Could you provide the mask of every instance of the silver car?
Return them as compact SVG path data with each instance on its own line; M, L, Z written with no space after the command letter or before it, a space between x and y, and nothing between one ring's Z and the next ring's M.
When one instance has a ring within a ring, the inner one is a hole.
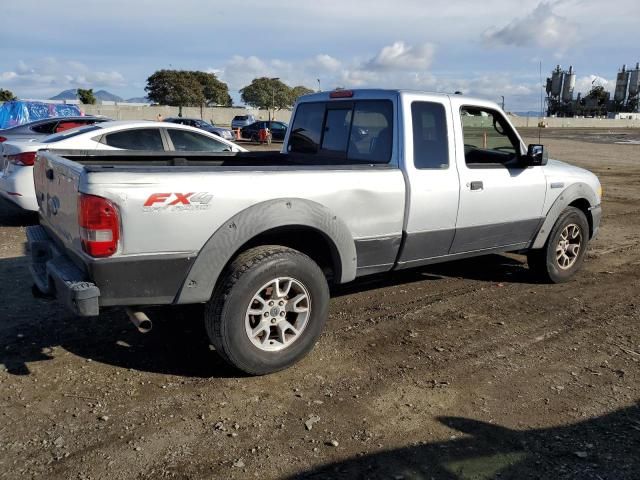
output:
M94 124L109 121L109 118L100 116L76 116L72 117L56 117L41 119L28 123L0 130L0 143L7 141L17 141L44 138L49 135L62 132L70 129Z
M233 118L231 124L231 128L234 130L245 127L254 123L256 119L254 115L246 114L248 115L238 115Z

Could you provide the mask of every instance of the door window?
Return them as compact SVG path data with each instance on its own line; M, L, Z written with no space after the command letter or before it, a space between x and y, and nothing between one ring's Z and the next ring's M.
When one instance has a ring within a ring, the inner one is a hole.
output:
M110 146L117 148L129 150L139 150L160 151L164 150L161 134L159 129L132 129L105 135L103 142Z
M231 147L221 142L207 136L198 133L185 130L169 129L169 135L176 151L207 152L214 152L231 151Z
M413 102L411 107L412 113L414 164L417 169L435 169L448 168L449 164L448 143L447 128L445 110L442 104L427 102Z
M493 110L475 107L461 107L461 121L463 129L465 160L467 165L471 167L478 166L499 167L516 161L520 153L520 143L516 134L506 121L503 116Z

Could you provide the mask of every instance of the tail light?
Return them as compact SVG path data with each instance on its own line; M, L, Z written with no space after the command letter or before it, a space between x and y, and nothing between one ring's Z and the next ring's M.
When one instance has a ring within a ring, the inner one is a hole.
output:
M330 93L329 97L332 99L347 98L352 98L354 94L355 93L351 90L335 90Z
M7 141L7 138L2 136L0 136L0 143Z
M107 257L113 255L116 251L119 238L119 217L117 209L113 203L104 198L92 195L80 194L78 202L78 220L82 242L82 247L85 252L93 257Z
M10 162L16 165L25 166L33 166L35 162L36 152L26 152L13 155L8 155L7 157Z

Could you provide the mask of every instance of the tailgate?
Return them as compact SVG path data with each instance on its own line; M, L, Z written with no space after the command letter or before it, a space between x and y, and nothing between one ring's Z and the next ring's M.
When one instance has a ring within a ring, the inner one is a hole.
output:
M34 167L34 181L40 216L41 224L67 248L80 252L81 250L80 229L78 225L78 194L80 178L83 171L83 166L49 151L39 151Z

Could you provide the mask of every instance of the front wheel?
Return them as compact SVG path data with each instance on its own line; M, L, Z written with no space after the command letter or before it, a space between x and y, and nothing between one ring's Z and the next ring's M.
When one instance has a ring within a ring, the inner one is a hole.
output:
M298 251L280 246L263 246L248 250L237 257L226 270L205 310L205 323L210 340L219 354L229 363L248 374L261 375L274 372L289 367L301 359L313 348L326 322L329 300L329 290L325 276L317 264L307 256Z
M527 256L530 270L543 281L554 283L561 283L570 280L580 268L583 262L589 238L589 226L584 213L576 207L568 207L560 215L553 227L545 245L542 249L530 251Z

